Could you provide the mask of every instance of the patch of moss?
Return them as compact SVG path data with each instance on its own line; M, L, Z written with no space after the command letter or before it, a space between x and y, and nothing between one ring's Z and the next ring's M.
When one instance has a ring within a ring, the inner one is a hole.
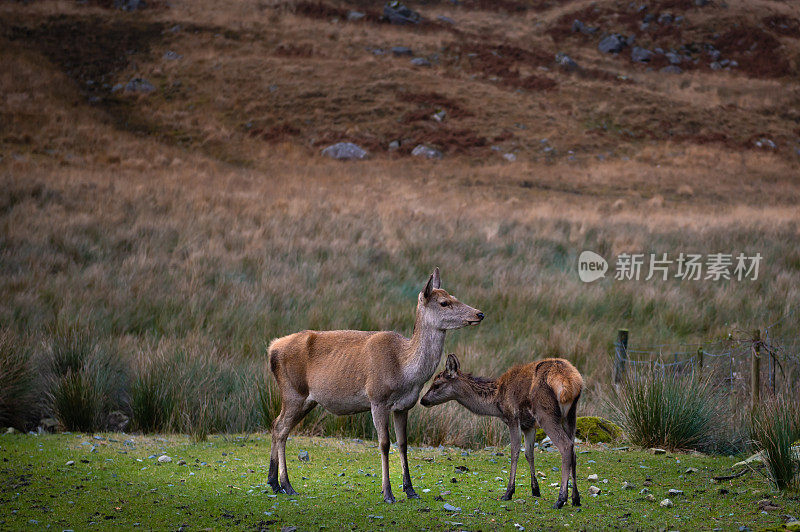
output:
M582 440L592 443L609 443L621 438L622 434L622 430L619 426L608 420L600 417L593 416L577 417L576 436Z
M576 437L586 442L593 443L609 443L622 437L622 430L619 426L608 420L600 417L593 416L577 417L576 428ZM539 427L536 433L536 441L541 442L546 436L545 432Z

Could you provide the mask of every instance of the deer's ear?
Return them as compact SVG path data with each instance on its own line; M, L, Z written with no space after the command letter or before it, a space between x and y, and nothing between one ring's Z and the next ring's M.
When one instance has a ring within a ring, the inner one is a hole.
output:
M431 276L431 279L433 283L432 289L438 289L441 287L440 272L439 268L437 267L436 266Z
M448 356L446 361L445 370L446 375L451 378L456 376L460 368L460 363L456 355L451 353Z
M431 275L424 289L422 294L425 300L428 300L430 297L434 288L433 285L434 276L432 275Z

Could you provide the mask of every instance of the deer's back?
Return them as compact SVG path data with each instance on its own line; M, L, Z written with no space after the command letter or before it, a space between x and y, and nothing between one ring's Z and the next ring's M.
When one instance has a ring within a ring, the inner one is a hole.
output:
M564 405L569 405L580 395L583 385L582 377L576 368L566 359L550 358L526 364L514 366L498 379L498 399L500 403L501 410L514 417L519 416L536 409L537 406L543 406L548 409L558 408L561 412Z

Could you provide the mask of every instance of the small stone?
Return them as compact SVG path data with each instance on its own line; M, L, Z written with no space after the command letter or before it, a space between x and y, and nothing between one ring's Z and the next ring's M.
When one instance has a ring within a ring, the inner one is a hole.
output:
M655 501L655 497L653 494L649 494L646 496L646 500L650 502L651 502Z
M666 52L668 53L664 54L671 64L676 65L681 64L682 60L681 56L676 53L672 52Z
M414 156L418 157L422 157L430 159L442 159L443 155L442 152L433 148L420 144L413 149L411 153Z
M168 50L162 57L166 60L173 61L178 60L182 58L182 55L179 54L171 50Z
M126 84L121 84L115 85L112 89L112 93L121 90L126 93L148 94L155 91L157 89L148 80L141 78L133 78Z
M322 150L322 155L339 160L351 160L356 159L358 160L366 158L368 154L366 150L353 143L347 142L341 142L327 147Z
M5 434L14 434L18 432L14 427L8 427L5 432Z
M629 44L628 40L625 36L618 34L611 34L601 40L598 46L599 50L604 53L613 53L618 54Z
M645 495L650 493L650 492L649 488L645 488L647 487L643 488L642 488L639 493L642 495Z
M507 161L512 162L516 161L517 158L515 154L511 153L505 153L503 156Z
M453 19L443 15L438 15L437 18L440 22L451 25L455 25L457 23Z
M675 65L669 65L664 67L659 70L661 73L676 74L681 74L683 71L679 66Z
M448 503L444 503L443 508L444 510L450 512L460 512L462 508L454 506Z
M570 72L577 70L579 66L574 60L567 55L563 53L557 53L555 57L555 62L564 70Z
M181 466L186 465L186 461L181 459L181 460L178 461L178 465Z
M671 500L667 498L661 501L660 504L661 507L669 508L673 507L673 504Z
M622 489L627 490L632 490L636 487L634 485L629 483L626 481L625 481L622 486Z
M697 468L691 467L685 471L685 474L692 474L697 472L699 470L695 469Z
M71 466L75 464L74 460L70 460L68 461L67 461L65 465L67 466Z
M587 480L592 481L596 481L599 479L598 474L590 474L587 478Z
M438 122L443 122L446 117L446 111L444 110L439 110L430 117Z
M365 17L365 13L360 12L356 11L349 11L347 15L347 20L352 22L361 20Z
M411 64L415 66L424 67L430 67L431 65L430 61L423 57L416 57L412 59L411 60Z
M418 24L420 21L420 14L410 9L397 0L391 0L384 5L383 12L383 17L392 24L404 25L409 24Z
M588 493L591 495L596 495L600 493L601 493L601 489L599 487L592 485L591 485L588 490Z
M668 495L674 497L681 496L685 493L681 490L673 489L669 489L667 493Z
M410 56L414 54L411 48L403 46L396 46L391 48L391 51L393 55L398 57L403 56Z
M388 149L392 151L396 150L400 148L400 141L396 140L393 141L388 144Z
M665 449L657 448L652 448L648 450L651 454L656 455L666 454L666 450Z
M162 455L158 457L157 461L160 463L168 463L172 461L172 458L166 455Z
M298 459L301 461L307 462L311 459L310 458L308 451L302 449L298 455Z
M635 62L639 62L644 63L649 62L654 57L654 53L647 49L637 46L632 49L631 54L631 60Z

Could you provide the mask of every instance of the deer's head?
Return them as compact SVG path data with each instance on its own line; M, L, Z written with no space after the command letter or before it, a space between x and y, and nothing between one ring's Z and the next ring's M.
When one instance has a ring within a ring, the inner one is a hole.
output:
M483 320L484 314L480 311L461 302L441 288L439 268L437 267L431 275L423 291L419 293L417 311L423 325L429 327L440 330L446 330L455 329L470 325L477 325Z
M426 407L438 405L461 397L467 393L466 384L460 377L460 364L456 355L451 353L447 358L444 370L435 376L431 386L421 399L420 404Z

